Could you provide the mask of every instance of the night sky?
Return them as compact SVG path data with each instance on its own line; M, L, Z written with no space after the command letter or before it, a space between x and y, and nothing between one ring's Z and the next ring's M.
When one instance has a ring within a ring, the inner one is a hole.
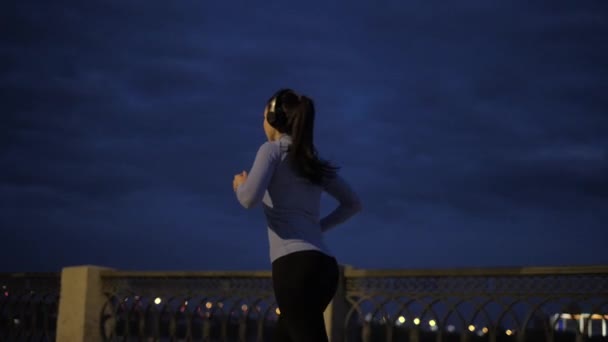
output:
M316 144L321 155L335 162L363 200L364 212L326 234L326 241L341 263L363 268L421 268L608 264L608 1L579 1L388 1L350 1L336 6L323 1L283 2L71 0L39 1L11 0L0 3L0 272L57 271L65 266L87 264L135 270L238 270L269 269L267 233L261 206L246 211L238 204L232 189L233 175L250 168L257 149L265 140L262 125L264 103L277 88L291 87L317 101ZM335 200L323 197L323 214L334 208Z

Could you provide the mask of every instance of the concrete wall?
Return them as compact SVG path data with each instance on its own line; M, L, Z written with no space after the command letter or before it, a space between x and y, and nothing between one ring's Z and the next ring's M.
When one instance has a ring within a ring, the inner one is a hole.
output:
M109 269L95 266L76 266L74 267L67 267L62 270L61 279L61 285L56 337L56 341L61 342L93 342L102 341L100 330L100 323L101 311L106 299L102 291L102 285L100 271Z

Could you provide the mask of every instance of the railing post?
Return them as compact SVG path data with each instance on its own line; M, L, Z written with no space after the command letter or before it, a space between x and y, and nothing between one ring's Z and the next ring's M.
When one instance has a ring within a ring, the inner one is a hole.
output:
M409 341L414 342L419 342L420 340L420 331L418 327L419 326L416 326L409 330Z
M353 268L352 266L346 265L339 265L339 281L336 293L333 299L327 308L324 313L325 324L328 336L330 342L341 342L345 341L345 322L348 306L346 296L346 280L345 271Z
M106 299L102 291L101 271L109 269L95 266L76 266L63 268L61 274L61 280L60 299L58 313L56 341L92 342L102 341L100 322L101 311Z
M497 340L497 331L494 329L490 329L489 334L489 342L496 342Z

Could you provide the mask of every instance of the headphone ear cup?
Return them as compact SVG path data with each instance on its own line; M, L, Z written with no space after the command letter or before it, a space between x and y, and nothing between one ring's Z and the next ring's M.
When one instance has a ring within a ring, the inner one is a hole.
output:
M277 129L284 129L287 123L287 115L281 107L280 100L282 95L287 92L292 91L289 89L282 89L274 95L270 104L269 111L267 114L267 120L269 124L273 127Z
M284 128L287 122L287 119L285 114L281 112L278 112L274 111L276 112L271 112L267 113L267 117L266 117L269 124L273 127L279 129Z
M277 112L269 112L266 117L267 121L270 125L274 127L274 124L275 126L277 120L276 113Z

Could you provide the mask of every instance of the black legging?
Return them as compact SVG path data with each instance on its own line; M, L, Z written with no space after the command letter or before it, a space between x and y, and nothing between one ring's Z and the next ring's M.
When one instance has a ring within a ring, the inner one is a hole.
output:
M272 274L275 297L280 310L280 314L274 336L273 342L321 342L328 341L323 314L326 308L332 299L337 289L339 273L338 266L336 259L317 251L302 251L289 254L279 258L272 263Z

